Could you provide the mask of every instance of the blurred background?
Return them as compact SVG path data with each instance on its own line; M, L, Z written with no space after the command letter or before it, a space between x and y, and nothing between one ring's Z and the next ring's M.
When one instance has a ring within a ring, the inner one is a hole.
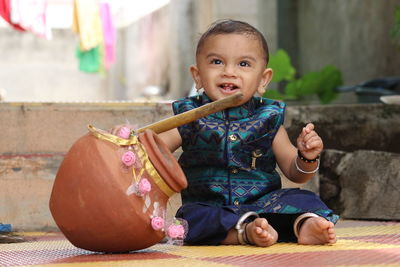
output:
M193 84L188 67L194 63L195 46L201 33L216 19L229 18L246 21L259 29L266 37L272 54L283 50L290 61L291 78L278 80L270 86L282 93L289 80L298 79L310 73L321 71L326 66L332 66L336 69L335 83L330 87L345 86L342 93L326 102L333 103L353 103L360 102L353 90L358 85L370 80L400 76L400 0L191 0L161 0L141 1L119 0L41 0L1 0L3 17L0 21L0 97L3 101L18 102L34 101L47 102L96 101L118 101L171 100L186 96L190 93ZM7 22L5 8L15 6ZM28 18L34 19L33 23L27 24Z

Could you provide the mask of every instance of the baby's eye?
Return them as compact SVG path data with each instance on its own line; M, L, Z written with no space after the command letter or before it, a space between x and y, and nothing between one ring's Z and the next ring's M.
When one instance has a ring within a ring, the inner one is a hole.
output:
M239 64L239 66L244 67L249 67L250 65L250 63L246 61L241 61Z
M222 64L222 61L218 59L212 59L211 62L213 64Z

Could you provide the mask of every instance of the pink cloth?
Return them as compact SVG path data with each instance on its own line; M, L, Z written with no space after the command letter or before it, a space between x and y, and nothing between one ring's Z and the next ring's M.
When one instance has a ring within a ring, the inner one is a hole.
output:
M101 3L100 4L100 11L103 31L104 51L104 64L105 68L109 68L111 64L115 62L115 53L116 35L116 31L113 25L113 23L109 5L107 2L103 2Z

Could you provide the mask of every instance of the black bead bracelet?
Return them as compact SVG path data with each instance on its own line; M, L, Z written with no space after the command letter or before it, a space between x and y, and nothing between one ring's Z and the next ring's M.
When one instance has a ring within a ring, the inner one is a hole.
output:
M319 154L316 158L312 159L308 159L303 156L300 151L299 149L298 151L298 157L303 161L309 163L313 163L317 161L318 159L319 161L320 156Z

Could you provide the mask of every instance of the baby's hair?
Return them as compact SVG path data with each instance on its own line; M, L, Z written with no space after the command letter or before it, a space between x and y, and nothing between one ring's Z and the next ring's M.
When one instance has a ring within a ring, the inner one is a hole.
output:
M226 19L218 20L211 24L207 31L202 34L198 42L196 52L196 57L199 53L207 38L214 35L225 34L246 34L251 35L257 38L260 42L264 51L266 64L268 64L269 58L269 53L268 46L266 40L261 32L256 29L256 28L245 22L234 20Z

